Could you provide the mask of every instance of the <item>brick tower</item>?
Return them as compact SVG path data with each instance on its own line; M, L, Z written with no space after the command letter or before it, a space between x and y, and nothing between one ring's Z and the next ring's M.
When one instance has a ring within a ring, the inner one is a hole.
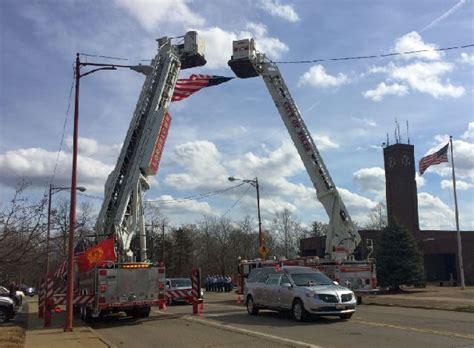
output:
M397 143L384 148L384 161L386 184L386 192L387 214L389 220L394 218L403 225L419 240L420 236L418 215L417 188L415 178L414 145Z

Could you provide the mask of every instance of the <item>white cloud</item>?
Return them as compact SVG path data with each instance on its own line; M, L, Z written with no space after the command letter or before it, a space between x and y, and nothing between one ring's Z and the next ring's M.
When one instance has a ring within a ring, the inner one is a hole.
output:
M390 74L392 78L408 83L412 89L428 94L436 98L441 98L446 96L455 98L460 97L464 94L465 90L462 86L455 86L450 83L449 80L443 84L439 77L453 70L453 64L442 62L425 63L423 62L416 62L416 63L401 67L397 67L392 70Z
M330 149L334 149L339 148L339 144L330 139L329 136L317 133L316 132L313 136L315 143L316 143L319 150Z
M177 25L181 25L183 28L189 26L201 26L205 24L205 20L193 10L189 8L186 0L162 0L158 1L140 0L115 0L116 5L128 11L139 23L146 30L153 33L162 26L172 24Z
M369 168L364 168L360 169L353 173L352 180L362 191L367 192L372 192L377 194L382 199L385 195L385 172L383 168L377 167L373 167Z
M305 85L311 85L311 86L324 88L331 87L337 87L346 84L350 82L347 76L342 73L338 73L336 76L328 74L323 66L318 64L313 66L306 72L300 77L299 84L300 86Z
M381 82L375 89L364 92L364 97L371 99L374 101L381 101L385 95L389 95L402 96L406 95L408 93L408 89L406 86L395 83L391 85L386 85L385 82Z
M458 180L456 180L456 189L461 191L468 190L474 187L474 184L469 183L464 181ZM452 189L453 187L453 182L450 180L442 180L441 183L441 188L444 189Z
M107 158L112 158L115 162L118 156L122 146L122 144L115 144L111 145L99 144L96 140L91 138L79 137L78 142L78 153L83 156L98 158L102 159ZM73 146L73 140L72 136L68 136L65 141L66 146L71 150Z
M422 192L418 194L418 199L419 219L420 229L425 230L433 230L454 229L454 213L447 205L438 198L428 193Z
M428 50L427 52L423 52L414 54L403 54L399 56L403 59L407 60L416 58L420 58L430 60L439 60L441 57L441 53L437 51L431 51L437 48L437 46L433 44L429 44L424 42L419 34L415 30L397 39L393 51L398 53L415 51L424 50Z
M282 5L279 0L261 0L257 2L257 6L262 9L266 12L273 16L279 17L285 19L290 22L296 22L300 20L299 16L294 9L292 5Z
M200 141L188 142L175 147L173 161L178 165L184 169L184 172L167 175L164 181L166 184L178 189L214 188L221 187L227 184L227 172L221 163L220 155L215 145L207 140Z
M0 182L6 186L15 187L20 181L24 180L31 183L34 187L41 187L46 185L50 179L56 164L57 157L57 153L38 148L28 148L9 151L4 154L0 154ZM78 185L87 187L88 192L103 192L103 186L107 177L112 170L113 166L108 165L96 159L78 154ZM55 177L53 184L59 186L69 186L71 178L71 154L62 152L58 159Z
M150 204L158 207L161 213L167 216L172 216L173 221L179 221L180 223L184 223L189 222L190 215L196 218L202 216L202 215L213 216L217 215L215 209L212 209L210 205L206 202L201 202L194 200L184 200L174 197L170 195L162 195L158 198L154 199L150 199ZM181 219L186 216L185 220Z
M206 58L207 62L206 67L213 68L226 67L232 53L232 41L249 38L255 38L256 46L258 50L275 59L280 57L281 55L289 50L288 46L278 39L267 36L267 29L263 24L251 23L247 23L245 31L226 31L218 27L212 27L199 29L199 34L204 38L206 45Z
M405 65L397 65L392 62L382 67L373 67L369 69L369 73L383 73L387 74L386 82L382 82L374 89L365 92L364 96L375 101L380 101L386 95L391 94L401 96L408 94L408 87L415 91L428 94L439 99L446 97L458 98L464 95L465 91L464 87L452 84L449 79L443 80L442 77L453 72L455 65L441 60L442 55L434 50L415 54L401 55L404 60L417 59L415 62ZM431 50L437 47L436 45L425 43L417 32L411 32L396 40L394 51L398 52L424 50Z
M471 54L467 53L461 53L461 59L460 59L462 63L465 63L470 65L474 65L474 53Z
M425 186L425 182L426 184L425 178L419 175L419 172L415 172L415 180L417 185L417 189L418 188Z
M354 193L346 189L338 187L338 190L345 205L347 209L350 214L352 219L360 223L365 222L371 209L375 208L377 203L367 198L360 195Z
M474 141L474 122L470 122L468 125L468 130L466 132L465 131L461 137L462 138L466 140L473 139Z

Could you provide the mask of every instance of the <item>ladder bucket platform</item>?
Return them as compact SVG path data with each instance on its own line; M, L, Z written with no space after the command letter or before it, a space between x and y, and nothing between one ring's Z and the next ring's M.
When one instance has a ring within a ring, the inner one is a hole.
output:
M228 63L229 66L238 78L249 78L259 76L259 74L250 60L251 59L240 59L236 60L229 60Z

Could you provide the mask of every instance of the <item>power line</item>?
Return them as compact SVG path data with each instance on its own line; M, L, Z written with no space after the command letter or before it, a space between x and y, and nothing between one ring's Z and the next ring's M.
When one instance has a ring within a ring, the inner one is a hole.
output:
M225 213L221 215L219 219L223 218L226 214L230 212L241 200L246 194L252 186L250 185L249 184L247 188L240 197L234 202L232 206L227 209Z
M114 60L119 60L126 61L130 60L128 58L116 57L104 55L91 54L85 53L79 53L79 55L86 57L94 57L107 59Z
M320 62L335 61L360 60L366 59L383 58L394 56L416 54L429 52L444 51L462 49L474 47L474 44L469 44L467 45L455 46L442 48L438 48L418 50L413 51L397 52L384 54L361 56L351 56L334 58L318 59L309 60L289 61L278 61L272 62L278 64L303 64Z
M273 63L280 64L304 64L322 62L338 61L361 60L366 59L385 58L395 56L417 54L422 53L435 52L464 49L474 47L474 44L465 44L467 45L462 45L440 48L426 49L410 51L388 53L382 54L377 54L361 56L351 56L331 58L323 58L307 60L283 61L272 61ZM85 53L79 53L86 57L98 57L108 59L129 61L129 58L116 57L104 55L91 54ZM146 61L148 62L152 59L139 59L139 61Z
M48 191L48 186L51 185L53 182L57 169L59 161L60 155L62 151L66 129L68 119L71 105L72 95L74 84L75 77L75 73L73 69L73 73L71 85L69 93L68 103L66 112L64 120L61 138L58 151L57 150L57 155L56 160L51 177L50 176L49 184L46 186L44 195L46 196Z
M243 185L244 185L244 183L240 183L240 184L230 187L223 189L202 193L191 196L180 198L164 200L146 200L147 203L157 203L161 205L184 202L192 200L198 200L216 195L221 194L239 187Z

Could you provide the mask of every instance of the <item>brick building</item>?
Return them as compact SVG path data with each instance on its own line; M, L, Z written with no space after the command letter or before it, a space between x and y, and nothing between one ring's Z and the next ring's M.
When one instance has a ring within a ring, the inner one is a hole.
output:
M457 282L460 278L459 271L456 231L430 230L420 230L418 215L417 188L415 178L415 169L414 146L409 144L402 144L398 143L384 148L384 162L386 182L386 202L388 218L395 218L413 234L424 256L425 268L428 282L445 282L452 279ZM463 261L466 284L474 284L474 231L461 231ZM312 256L317 255L323 258L325 251L325 237L313 237L300 240L301 256ZM359 230L362 240L355 253L356 259L361 259L367 256L365 244L366 239L372 239L376 250L381 231L377 230Z

